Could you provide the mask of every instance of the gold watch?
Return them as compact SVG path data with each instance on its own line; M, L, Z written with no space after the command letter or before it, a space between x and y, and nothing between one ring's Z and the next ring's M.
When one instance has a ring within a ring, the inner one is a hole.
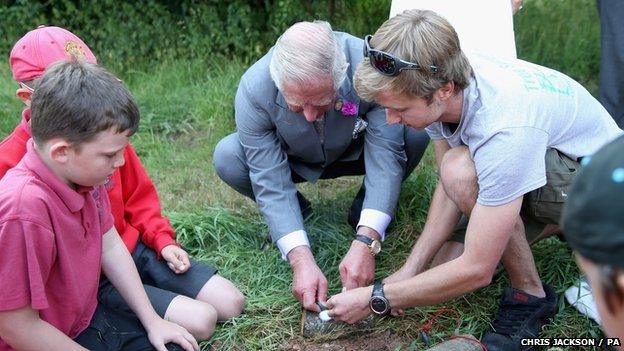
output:
M370 253L374 256L375 256L380 253L381 249L381 242L378 240L369 237L364 235L360 234L356 235L354 240L360 241L368 246Z

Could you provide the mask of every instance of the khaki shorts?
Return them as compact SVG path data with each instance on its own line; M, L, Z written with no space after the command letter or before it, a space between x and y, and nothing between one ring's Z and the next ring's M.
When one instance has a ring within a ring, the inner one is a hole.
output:
M555 149L548 149L546 155L546 163L545 161L547 184L524 195L523 203L520 214L525 226L527 240L531 244L542 239L540 235L547 224L558 224L560 219L564 204L567 199L568 190L577 172L580 168L579 162L571 159L562 153ZM468 222L467 217L463 215L448 240L463 243Z

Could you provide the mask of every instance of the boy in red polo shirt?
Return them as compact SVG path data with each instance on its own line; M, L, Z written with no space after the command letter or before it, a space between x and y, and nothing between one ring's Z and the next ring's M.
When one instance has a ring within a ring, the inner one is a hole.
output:
M208 339L214 330L216 319L224 320L240 314L244 304L244 297L230 281L216 274L216 270L202 262L191 260L188 255L175 241L175 232L167 219L161 213L158 195L154 186L132 146L128 144L124 151L125 164L117 169L105 185L109 196L116 229L131 253L151 302L160 316L184 326L198 339ZM10 64L14 79L20 86L16 94L27 106L22 115L22 121L0 145L0 178L9 169L17 164L26 151L26 142L30 137L30 99L38 80L49 65L72 56L82 58L91 63L96 63L96 58L86 44L72 33L62 28L43 26L29 32L16 43L10 54ZM115 309L129 311L129 307L110 283L104 279L101 284L98 298L100 302ZM187 311L195 311L191 316Z
M172 341L189 350L200 350L194 337L182 327L159 317L150 305L131 257L114 227L108 198L104 184L124 162L124 150L131 135L138 129L139 111L131 95L114 76L95 65L73 60L53 66L42 79L32 101L32 139L27 142L27 150L23 159L0 180L0 279L3 283L0 292L0 350L22 349L37 350L71 350L87 348L93 350L150 349L165 350L165 344ZM134 316L97 307L97 293L101 272L105 274L127 302L144 328L132 323Z

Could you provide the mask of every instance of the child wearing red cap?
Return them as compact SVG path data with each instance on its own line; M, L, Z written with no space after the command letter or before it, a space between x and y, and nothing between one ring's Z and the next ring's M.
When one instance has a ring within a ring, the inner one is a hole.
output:
M216 269L205 264L191 259L175 240L175 232L168 220L162 215L157 192L132 146L128 144L124 150L125 164L117 169L105 185L110 199L115 227L132 255L151 303L160 316L183 326L199 339L207 339L212 335L216 320L224 320L241 314L245 298L230 281L216 274ZM10 65L14 79L20 85L15 94L26 106L22 114L22 121L9 136L0 143L0 177L17 164L26 152L27 141L30 137L30 100L40 77L51 64L73 57L91 63L97 63L96 58L86 44L74 34L62 28L42 26L29 32L16 43L10 54ZM104 277L100 284L98 298L101 303L116 309L126 311L131 310L119 293Z

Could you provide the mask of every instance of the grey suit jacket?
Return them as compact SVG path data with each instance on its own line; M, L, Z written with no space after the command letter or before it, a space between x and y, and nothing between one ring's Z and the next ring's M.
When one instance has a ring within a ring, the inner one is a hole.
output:
M353 73L363 57L362 40L345 33L335 32L336 38L342 47L349 65L347 76L335 98L353 102L358 105L358 114L369 123L367 129L354 140L352 135L356 118L352 116L348 117L333 108L325 115L325 141L322 145L313 124L306 121L303 115L289 111L284 98L270 77L269 66L272 50L248 69L240 81L235 100L235 115L238 134L247 159L253 191L259 208L267 223L274 242L285 235L304 228L296 193L296 188L291 178L291 168L308 181L315 182L321 175L325 167L337 161L357 160L364 151L366 195L363 208L375 209L392 216L396 206L406 161L404 146L404 127L400 125L386 126L385 108L360 100L353 87Z

